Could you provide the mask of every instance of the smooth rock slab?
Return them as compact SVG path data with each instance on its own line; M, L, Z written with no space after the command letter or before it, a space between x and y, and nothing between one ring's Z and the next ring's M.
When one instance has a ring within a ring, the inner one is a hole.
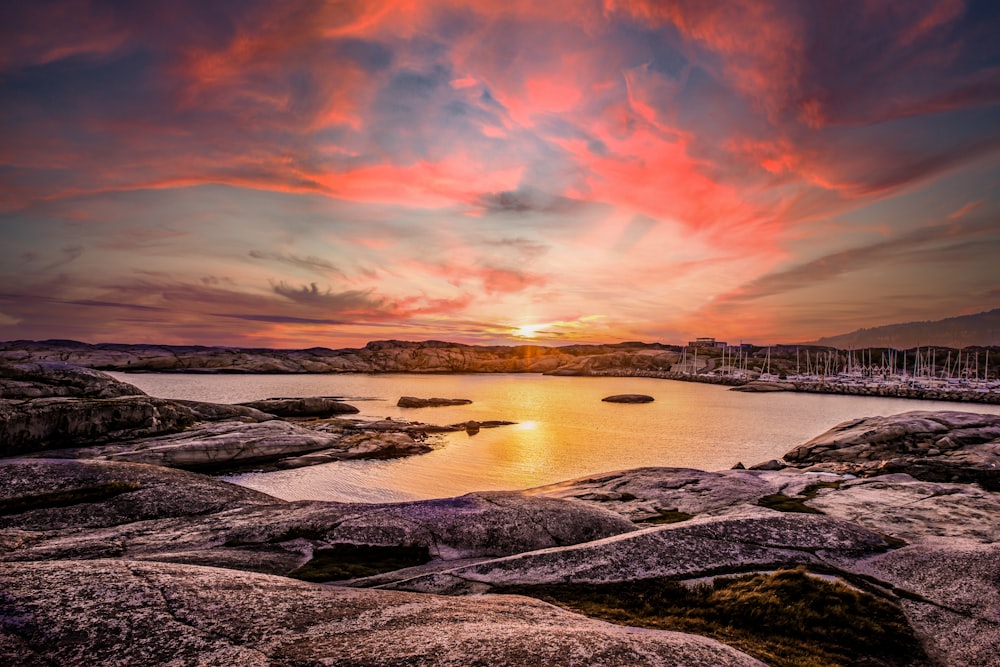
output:
M708 472L694 469L647 467L588 476L531 489L524 493L559 498L570 498L606 508L638 521L654 518L663 511L674 510L694 515L727 513L740 505L755 505L760 497L778 492L781 487L753 473L738 471ZM802 479L801 473L793 473L793 479Z
M203 567L118 561L64 562L10 565L0 569L0 590L4 591L4 612L0 620L0 659L11 665L35 660L58 664L97 664L109 667L163 664L236 665L430 665L464 667L468 665L522 666L568 665L730 667L763 665L749 656L713 640L675 632L641 631L592 620L532 599L515 596L493 596L469 599L313 585L282 578Z
M997 649L1000 644L1000 545L975 544L960 540L937 540L890 552L868 563L865 571L910 593L900 600L910 622L931 657L950 667L977 667L1000 664Z
M876 531L912 542L933 538L941 538L989 543L1000 543L1000 494L986 492L972 485L941 484L919 481L905 474L895 474L863 479L845 480L838 489L827 490L806 503L825 514L862 525Z
M45 459L12 459L0 462L0 505L35 498L35 504L54 504L45 500L53 495L100 489L110 484L121 483L136 485L137 489L105 498L80 502L7 513L0 515L0 529L18 529L28 531L52 531L69 528L96 528L177 516L199 515L253 505L274 505L283 502L265 494L198 474L162 467L106 461ZM63 504L73 498L63 496Z
M863 556L883 552L888 546L879 534L864 528L831 518L804 514L781 514L762 509L720 518L696 519L687 522L634 532L569 547L540 550L407 579L385 586L400 590L452 594L480 593L503 586L564 583L608 583L660 577L692 578L726 572L742 572L822 562L823 551L838 558Z
M602 399L603 402L620 403L632 404L653 402L654 398L651 396L639 394L622 394L609 396Z
M102 372L57 361L46 362L0 363L0 399L24 399L50 397L67 397L112 398L124 396L144 396L144 392L129 384L120 381Z
M263 422L222 421L200 424L179 433L139 439L95 447L60 450L54 454L64 458L86 458L147 464L190 469L217 469L273 460L284 457L334 447L340 438L279 420Z
M240 508L204 516L182 517L97 529L63 530L35 536L29 542L0 549L0 560L38 560L122 557L197 563L285 574L308 561L315 549L337 544L426 547L432 559L443 560L500 556L589 541L636 530L632 523L617 514L571 501L526 496L507 492L485 492L453 498L393 504L349 504L309 501Z

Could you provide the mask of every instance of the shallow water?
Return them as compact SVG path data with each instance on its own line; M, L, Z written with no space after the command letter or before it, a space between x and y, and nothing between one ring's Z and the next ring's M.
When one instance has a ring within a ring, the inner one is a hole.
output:
M347 461L285 471L233 475L224 479L289 500L312 499L363 502L379 502L453 496L476 490L523 489L599 472L645 466L675 466L711 470L728 469L739 460L747 466L779 456L838 423L854 418L919 410L956 410L1000 414L1000 406L853 396L785 393L754 394L729 391L727 387L647 378L557 377L528 374L424 375L397 374L279 375L111 374L155 396L225 403L234 403L271 397L332 395L350 397L363 415L446 424L471 420L516 420L517 425L479 431L474 437L459 433L442 435L436 450L424 455L387 461ZM419 409L401 409L394 405L401 395L472 399L472 405ZM654 396L656 402L636 405L603 403L600 398L618 393L642 393Z

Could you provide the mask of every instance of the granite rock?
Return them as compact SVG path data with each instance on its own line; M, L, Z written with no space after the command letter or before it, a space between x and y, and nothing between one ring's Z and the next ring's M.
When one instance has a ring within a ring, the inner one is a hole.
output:
M408 408L415 408L436 407L455 406L471 404L473 402L468 399L427 398L421 398L409 396L402 396L397 403L397 407Z
M149 465L103 461L48 459L9 459L0 463L0 530L41 531L45 532L66 529L85 530L171 517L201 515L255 505L280 505L282 501L262 493L194 473Z
M46 362L0 363L0 399L23 399L61 397L114 398L124 396L141 396L145 393L130 384L122 382L102 372L57 361L44 361Z
M906 473L925 481L978 483L988 490L1000 490L1000 415L959 412L934 412L916 411L889 416L872 417L844 422L785 454L783 458L789 465L810 470L869 476L893 473Z
M0 456L14 456L38 451L116 441L123 441L181 431L199 422L222 419L259 422L275 418L247 407L159 399L142 395L105 399L55 397L26 400L0 400Z
M650 396L641 394L621 394L606 397L602 399L603 402L636 404L639 403L649 403L654 401L654 398Z
M480 598L447 598L391 591L347 589L293 581L285 578L186 565L111 560L103 561L16 564L0 570L5 609L0 626L0 651L8 651L7 664L99 664L109 667L162 664L242 665L431 665L462 667L475 664L513 667L580 664L630 667L673 665L712 667L759 666L763 663L717 641L676 632L642 631L592 620L532 599L515 596Z
M578 545L535 551L400 580L383 586L396 589L449 594L482 593L507 586L564 583L608 583L661 577L694 578L726 572L744 572L798 565L824 565L827 556L837 560L857 558L885 551L889 546L880 534L850 523L827 517L805 514L783 514L759 508L717 517L708 517L619 535Z
M280 417L327 417L340 414L355 414L359 412L358 408L343 402L334 397L304 397L302 398L270 398L262 400L240 403L241 405Z

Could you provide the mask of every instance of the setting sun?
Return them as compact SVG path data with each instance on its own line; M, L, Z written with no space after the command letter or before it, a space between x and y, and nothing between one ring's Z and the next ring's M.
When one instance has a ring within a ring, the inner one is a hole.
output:
M522 325L514 331L514 336L520 338L536 338L539 334L539 330L545 325L539 324L535 324L531 325Z

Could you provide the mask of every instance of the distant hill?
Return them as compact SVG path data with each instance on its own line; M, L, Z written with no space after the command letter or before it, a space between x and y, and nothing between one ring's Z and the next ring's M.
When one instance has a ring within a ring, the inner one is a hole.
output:
M883 347L910 348L918 346L937 346L959 348L973 346L1000 345L1000 308L972 315L960 316L934 321L910 322L857 330L853 332L819 339L815 344L843 349L865 347Z

